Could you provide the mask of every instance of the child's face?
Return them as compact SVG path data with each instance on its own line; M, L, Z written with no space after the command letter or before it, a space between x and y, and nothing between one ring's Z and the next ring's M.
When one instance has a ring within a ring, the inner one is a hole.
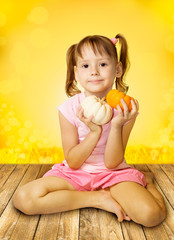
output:
M99 52L96 56L90 46L89 47L85 47L82 52L82 54L83 58L79 57L78 56L77 62L77 66L74 67L75 75L76 80L79 82L84 89L87 96L91 95L95 95L101 97L105 96L110 89L112 89L112 85L113 85L117 70L116 65L117 65L115 60L107 55L107 54L100 55Z

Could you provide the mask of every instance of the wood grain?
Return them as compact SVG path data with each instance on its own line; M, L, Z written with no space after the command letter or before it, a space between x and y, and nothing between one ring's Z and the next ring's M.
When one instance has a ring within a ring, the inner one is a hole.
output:
M174 165L135 165L136 168L141 171L150 171L154 173L155 177L155 185L164 198L167 209L167 216L164 222L156 227L148 228L144 227L131 221L129 222L125 221L119 223L115 214L110 213L103 210L92 208L87 208L59 213L43 215L28 216L15 209L12 203L12 199L13 195L18 188L24 184L35 179L42 177L45 172L51 169L52 165L34 165L0 165L0 211L1 215L0 220L0 240L6 240L10 239L17 240L21 239L24 240L41 240L57 240L106 240L132 240L137 239L146 240L169 240L167 239L173 240L174 232Z

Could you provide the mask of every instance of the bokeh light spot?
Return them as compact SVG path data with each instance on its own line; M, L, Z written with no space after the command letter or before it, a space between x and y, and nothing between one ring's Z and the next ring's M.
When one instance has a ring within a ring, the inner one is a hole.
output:
M151 154L152 160L155 160L159 155L159 151L155 149L153 149L152 151L151 149Z
M41 24L45 23L48 19L48 12L46 8L42 7L37 7L33 9L32 10L29 15L27 19L29 20L27 21L37 24Z
M20 144L22 144L24 140L24 139L21 138L16 141Z
M26 159L26 154L25 153L21 153L17 156L22 159Z
M10 125L6 125L4 128L5 131L7 132L11 130L11 126Z
M10 126L17 126L18 122L18 120L14 117L12 117L8 119L8 122Z
M50 44L50 35L49 31L43 28L36 28L38 29L34 29L31 33L30 36L30 40L32 45L37 48L44 48Z
M8 94L13 92L17 92L17 91L21 90L22 86L22 82L21 79L17 78L11 78L13 79L5 80L0 81L0 93L4 94Z
M8 115L10 116L14 116L15 114L15 112L11 110L12 111L9 111Z
M13 48L11 52L10 57L11 60L14 64L17 61L24 61L29 60L30 56L30 52L24 43L25 42L19 41L15 43L14 42Z
M28 130L27 128L20 128L18 132L19 136L23 137L23 138L27 136L29 131Z
M30 120L26 120L24 123L24 126L27 128L31 128L32 126L32 122Z
M5 118L1 118L0 120L0 124L3 126L4 126L8 123L7 122Z
M0 27L3 27L6 23L7 19L5 14L1 12L0 13Z
M7 106L7 104L6 103L2 103L1 107L2 105L2 108L6 108Z
M34 136L30 136L29 139L30 142L32 143L36 142L36 137Z

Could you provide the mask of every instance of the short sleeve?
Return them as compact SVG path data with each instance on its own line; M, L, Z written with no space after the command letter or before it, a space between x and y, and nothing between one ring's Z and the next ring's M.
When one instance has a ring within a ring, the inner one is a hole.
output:
M73 101L72 103L71 99L69 99L67 100L57 107L57 108L64 116L69 122L75 126L76 125L75 123L76 115L76 111L73 106Z

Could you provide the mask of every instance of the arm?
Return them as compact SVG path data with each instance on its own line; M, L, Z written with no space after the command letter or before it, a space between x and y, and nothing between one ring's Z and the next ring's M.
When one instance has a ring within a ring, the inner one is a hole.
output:
M111 129L108 138L105 150L105 156L104 154L105 160L105 165L106 167L111 169L117 167L123 160L126 147L129 137L130 134L135 122L137 114L138 108L138 103L136 100L136 104L132 102L132 109L130 113L127 106L126 102L122 102L124 108L123 112L122 109L118 107L118 115L112 120L111 125ZM126 125L122 125L129 120L131 120Z
M59 112L59 117L61 132L62 140L62 144L64 152L65 158L70 168L77 169L81 167L81 166L90 155L95 147L100 137L101 133L101 127L100 127L96 125L91 122L91 119L84 119L82 110L81 112L78 112L78 117L82 120L89 126L90 126L90 131L86 138L80 143L78 141L78 133L76 127L73 125Z

